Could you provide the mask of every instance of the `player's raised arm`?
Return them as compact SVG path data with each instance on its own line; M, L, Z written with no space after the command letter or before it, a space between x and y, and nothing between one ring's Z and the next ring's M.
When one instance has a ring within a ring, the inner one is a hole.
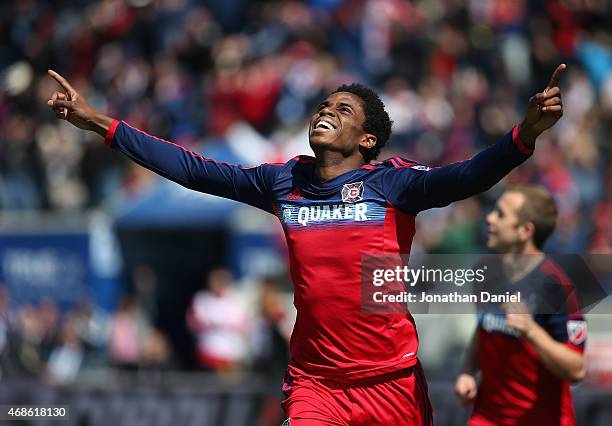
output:
M524 120L496 143L480 152L469 160L441 167L429 168L422 166L408 166L403 170L398 170L388 174L391 183L387 185L389 201L396 206L411 213L417 213L428 208L445 206L452 202L460 200L488 190L512 170L530 157L534 150L537 137L543 132L551 127L561 118L563 111L560 89L558 83L562 72L566 68L565 64L560 64L552 75L547 87L541 92L530 98Z
M116 120L97 111L74 89L66 79L54 71L49 70L49 75L56 80L63 90L54 92L46 104L54 111L57 118L65 120L82 129L96 132L105 138L105 142L108 146L118 150L137 163L160 175L191 189L240 201L271 212L273 211L270 193L274 178L280 167L268 165L250 168L218 162L203 157L178 145L147 134L130 126L124 122Z

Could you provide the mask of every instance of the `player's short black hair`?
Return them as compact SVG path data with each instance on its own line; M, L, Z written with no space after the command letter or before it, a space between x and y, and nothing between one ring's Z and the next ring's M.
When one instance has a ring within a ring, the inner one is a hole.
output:
M363 152L364 158L367 163L377 158L381 150L387 142L391 134L392 121L385 109L384 104L377 93L367 86L356 83L342 85L333 92L348 92L353 94L362 99L365 116L363 130L377 137L377 141L374 147Z

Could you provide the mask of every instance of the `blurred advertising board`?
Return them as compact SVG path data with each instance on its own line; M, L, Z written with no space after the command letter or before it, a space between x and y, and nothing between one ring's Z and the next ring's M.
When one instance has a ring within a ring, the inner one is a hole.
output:
M43 299L52 299L63 309L78 303L93 303L106 310L113 309L119 285L119 276L121 264L110 223L104 216L95 215L82 219L76 219L68 223L51 218L3 221L0 231L0 282L7 288L12 304L36 303Z

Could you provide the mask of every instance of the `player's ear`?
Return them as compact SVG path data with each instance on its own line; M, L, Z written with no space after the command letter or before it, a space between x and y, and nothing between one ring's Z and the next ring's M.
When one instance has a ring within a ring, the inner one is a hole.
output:
M376 136L366 133L360 142L360 147L364 148L369 149L373 148L376 144L377 140Z
M526 241L533 240L535 233L535 225L531 222L525 222L525 223L521 225L519 229L519 233L521 240Z

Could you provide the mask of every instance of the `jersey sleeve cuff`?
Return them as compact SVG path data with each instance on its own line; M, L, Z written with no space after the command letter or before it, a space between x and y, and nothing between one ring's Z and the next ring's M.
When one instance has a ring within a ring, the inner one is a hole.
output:
M109 127L109 128L105 137L105 141L104 141L106 146L111 147L115 134L117 127L120 123L120 121L115 119L114 119Z
M528 148L525 144L519 137L519 129L520 125L518 123L514 128L512 132L512 138L517 148L522 154L529 155L533 154L534 150L530 148Z
M582 354L584 353L584 345L576 345L568 341L566 341L565 344L566 347L579 353Z

